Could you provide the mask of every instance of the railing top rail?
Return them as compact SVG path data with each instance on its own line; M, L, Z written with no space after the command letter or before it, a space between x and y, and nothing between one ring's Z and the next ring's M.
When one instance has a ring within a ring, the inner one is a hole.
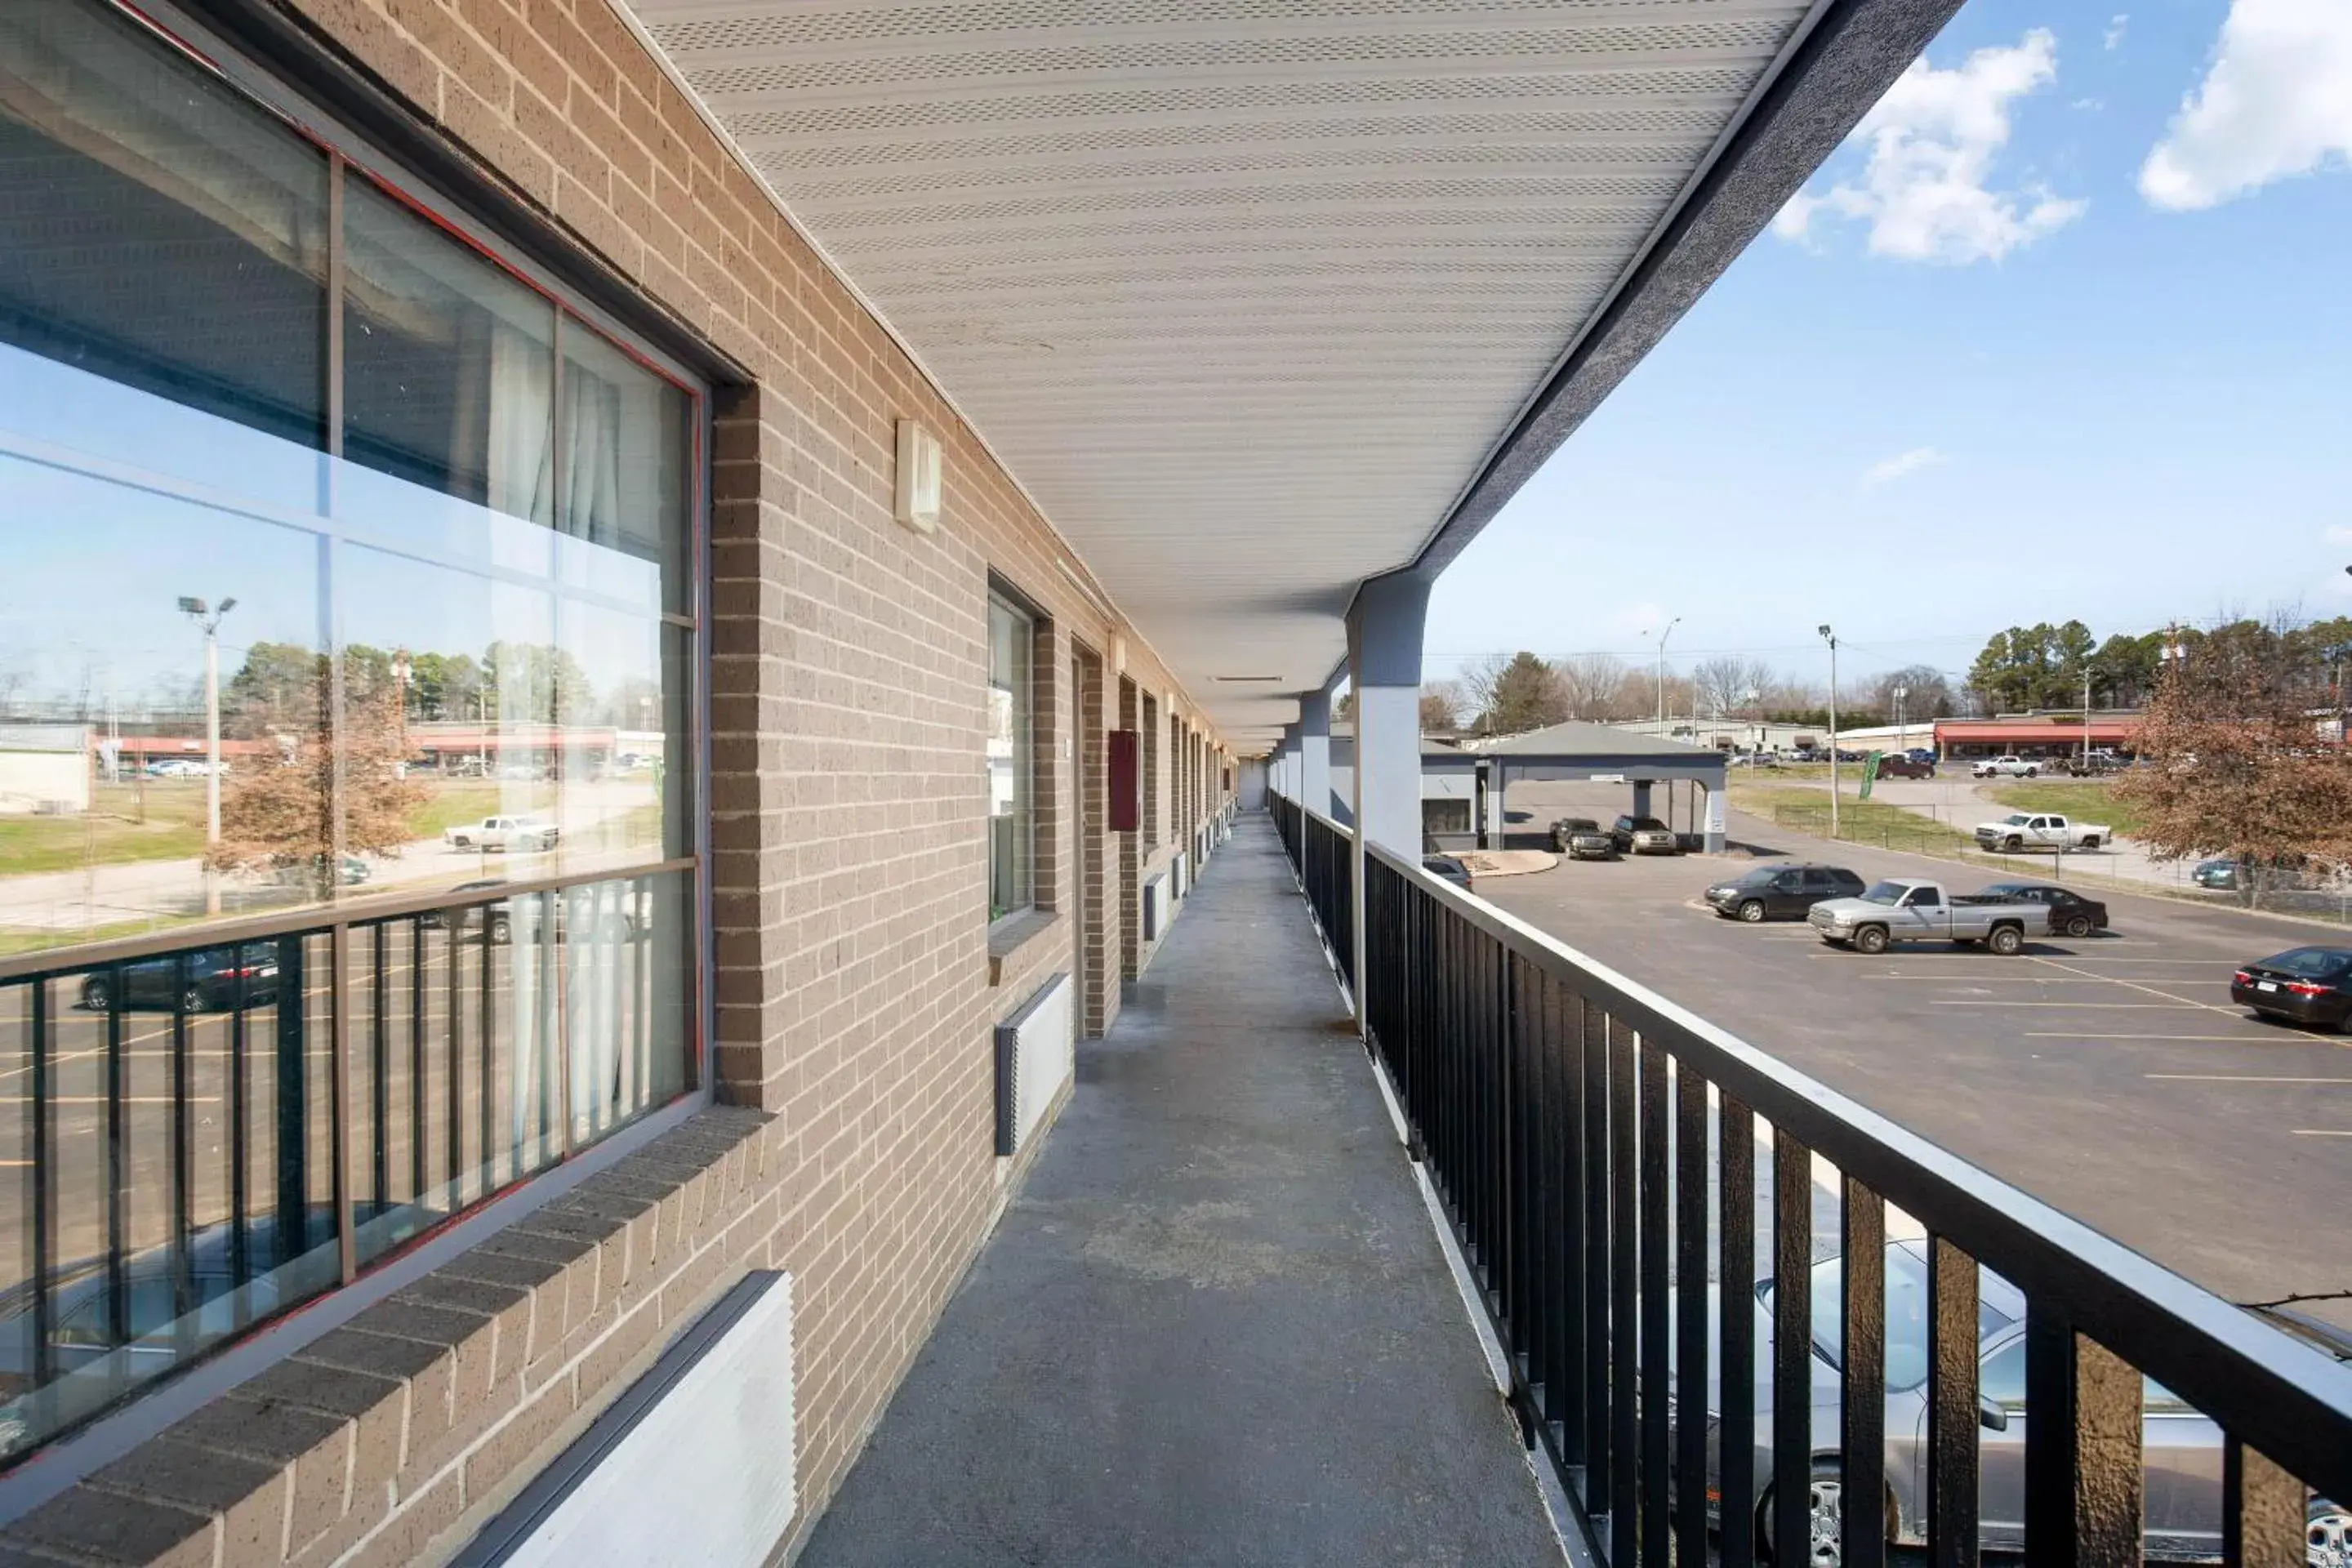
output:
M2352 1496L2352 1365L2339 1363L2192 1282L1782 1062L1590 956L1482 900L1455 889L1387 847L1371 842L1366 854L1615 1018L1654 1038L1722 1089L2024 1290L2040 1310L2054 1311L2329 1496Z
M1305 816L1321 823L1337 833L1349 837L1353 837L1352 828L1297 800L1269 789L1269 795L1300 810Z
M363 924L441 910L463 909L583 885L693 869L698 860L687 856L656 862L635 862L543 878L513 880L462 893L429 890L403 895L367 893L347 903L312 905L260 915L163 928L137 935L0 958L0 984L64 974L183 952L330 930L338 925Z

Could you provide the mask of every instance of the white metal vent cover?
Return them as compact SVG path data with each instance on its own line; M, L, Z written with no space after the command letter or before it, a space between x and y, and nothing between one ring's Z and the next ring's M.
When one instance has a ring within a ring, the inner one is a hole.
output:
M1075 986L1067 972L1054 976L995 1029L997 1119L996 1154L1007 1157L1027 1147L1056 1098L1072 1080L1075 1070Z
M1817 0L623 0L810 234L918 354L1229 736L1258 742L1296 714L1292 693L1319 686L1345 650L1341 615L1355 583L1408 561L1444 517L1773 69ZM1236 668L1281 678L1255 694L1213 684Z
M687 1330L646 1373L457 1557L460 1568L761 1568L781 1542L796 1511L793 1302L790 1275L755 1270Z

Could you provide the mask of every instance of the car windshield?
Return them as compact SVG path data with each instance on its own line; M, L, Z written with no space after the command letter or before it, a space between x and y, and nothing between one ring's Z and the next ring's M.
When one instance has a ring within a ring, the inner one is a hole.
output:
M2336 979L2352 968L2352 952L2317 947L2305 947L2288 951L2261 961L2260 967L2314 979Z
M2030 821L2029 817L2021 814L2013 814L2003 819L2005 826L2024 826Z
M1651 816L1634 816L1627 819L1629 826L1637 830L1664 830L1664 825L1657 818Z
M1927 1268L1923 1260L1904 1246L1889 1246L1885 1252L1885 1384L1890 1391L1912 1388L1924 1382L1927 1373L1928 1301ZM1832 1257L1815 1263L1811 1269L1811 1340L1816 1353L1833 1367L1842 1367L1843 1300L1843 1258ZM1978 1307L1979 1343L2011 1324L2012 1319L1985 1300L1980 1291ZM1759 1300L1769 1310L1773 1293L1769 1281L1759 1288Z
M1738 886L1748 889L1769 888L1784 872L1778 870L1766 869L1750 871L1738 879Z
M1910 888L1909 884L1892 881L1884 881L1872 885L1861 897L1864 901L1889 906L1897 905Z

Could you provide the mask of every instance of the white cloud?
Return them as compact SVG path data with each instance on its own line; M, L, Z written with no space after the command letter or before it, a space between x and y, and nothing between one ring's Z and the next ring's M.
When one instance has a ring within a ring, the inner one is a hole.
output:
M2124 40L2128 22L2128 14L2117 13L2113 16L2103 35L2103 47L2111 51L2118 47Z
M2205 79L2189 95L2142 168L2138 188L2155 206L2178 210L2209 207L2276 180L2312 172L2335 160L2352 160L2352 6L2342 0L2233 0Z
M1854 131L1855 138L1868 142L1869 155L1858 181L1840 182L1818 197L1800 192L1775 218L1772 228L1785 239L1805 242L1822 214L1865 222L1871 253L1903 259L1960 264L1995 258L2070 222L2085 209L2082 200L2061 198L2038 186L2001 193L1988 186L1991 165L2011 135L2010 110L2014 101L2056 80L2055 36L2039 28L2028 32L2017 47L1979 49L1955 68L1936 70L1923 58L1913 63Z
M2333 545L2352 546L2352 526L2332 525L2326 530L2326 541Z
M2069 107L2074 110L2097 111L2104 109L2104 100L2094 97L2085 97L2072 100Z
M1880 485L1901 478L1922 469L1949 462L1949 457L1934 447L1922 447L1907 450L1874 465L1864 472L1862 482L1865 485Z

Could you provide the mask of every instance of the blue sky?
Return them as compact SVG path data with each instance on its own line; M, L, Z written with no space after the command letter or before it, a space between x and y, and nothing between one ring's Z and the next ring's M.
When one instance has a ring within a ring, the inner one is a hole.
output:
M1916 662L1963 671L1992 630L2079 616L2099 635L2297 603L2313 616L2352 607L2352 0L2140 0L2097 5L1971 0L1906 81L1439 582L1426 638L1433 678L1496 647L1644 654L1643 632L1679 615L1669 653L1750 652L1816 681L1826 674L1815 626L1839 627L1843 674Z

